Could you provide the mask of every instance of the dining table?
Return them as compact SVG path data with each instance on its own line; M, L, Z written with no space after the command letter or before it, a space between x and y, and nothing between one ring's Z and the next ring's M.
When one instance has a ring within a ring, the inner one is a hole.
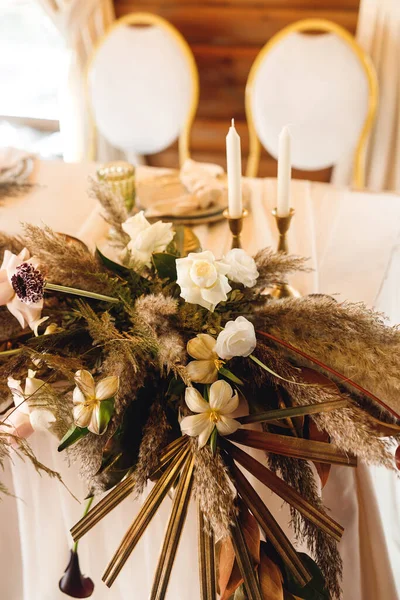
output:
M330 294L339 301L358 302L385 314L389 325L400 324L400 196L395 193L380 193L336 187L328 183L291 180L291 204L295 211L288 237L290 253L308 258L309 271L294 274L289 281L301 294ZM81 516L87 491L75 465L58 450L55 436L37 432L28 441L40 461L61 474L64 484L35 472L32 466L15 455L0 474L0 479L11 493L0 501L0 598L6 600L60 600L66 596L58 590L58 582L66 568L72 543L69 531ZM339 548L343 561L343 600L400 600L400 482L397 473L359 462L357 470L333 465L327 484L322 491L323 500L330 513L345 529ZM0 200L0 229L11 234L22 234L24 222L47 226L80 239L93 250L106 240L109 227L102 216L102 210L96 199L88 193L91 177L96 177L96 163L70 163L35 159L31 180L33 185L22 194ZM81 570L95 581L94 600L144 600L148 597L169 514L171 500L167 496L111 590L102 583L101 575L144 500L129 497L79 542ZM276 203L276 178L245 179L249 193L248 216L243 222L242 247L251 255L267 245L276 249L278 234L272 212ZM191 505L180 543L167 593L167 600L200 600L195 507ZM217 222L192 227L202 246L221 258L230 248L231 238L227 221L222 218ZM271 493L255 487L297 547L302 547L289 531L289 508ZM136 181L164 174L166 170L137 167Z

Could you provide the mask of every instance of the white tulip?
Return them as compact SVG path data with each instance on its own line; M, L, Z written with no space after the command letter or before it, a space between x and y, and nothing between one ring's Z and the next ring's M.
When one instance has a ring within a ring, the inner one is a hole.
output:
M37 329L40 323L46 320L48 317L41 318L41 313L43 306L44 278L37 269L37 259L31 258L28 250L25 247L17 256L6 249L4 253L3 261L0 269L0 306L6 305L8 309L19 322L22 328L28 326L37 334Z
M253 287L255 285L259 275L256 264L253 258L246 253L243 249L236 248L230 250L224 258L224 262L229 265L229 270L227 274L228 279L234 282L239 283L249 288Z
M180 424L182 433L194 437L198 437L198 444L200 448L206 444L215 426L220 435L224 436L232 434L240 427L240 423L229 416L238 408L239 402L239 398L237 392L233 393L232 387L225 380L219 380L211 385L209 393L209 402L206 401L196 389L192 387L186 388L185 401L191 411L198 414L183 418Z
M187 344L187 352L194 360L188 363L186 367L188 373L191 381L198 383L209 384L215 382L218 378L218 371L223 363L219 359L215 350L216 340L211 336L207 334L198 334L196 337L191 339Z
M227 322L224 329L218 335L215 349L219 357L226 360L239 356L247 357L253 352L256 346L256 339L255 330L253 324L244 317L239 315L236 320Z
M177 277L177 282L181 289L181 297L185 299L188 303L197 304L213 312L219 302L227 300L227 294L231 289L226 274L229 268L228 265L216 260L212 252L208 251L196 253L191 253L185 258L176 259Z
M123 231L128 234L131 239L127 246L132 261L142 266L150 267L152 254L155 252L160 252L164 251L173 238L172 223L164 223L158 220L155 224L150 224L145 217L143 211L130 218L122 224Z
M100 405L102 401L107 400L115 396L119 387L119 377L113 376L107 377L101 380L96 384L90 372L83 370L76 371L75 378L74 378L77 385L73 392L73 405L74 403L73 413L74 421L77 426L83 428L87 427L91 432L99 435L105 432L100 430Z

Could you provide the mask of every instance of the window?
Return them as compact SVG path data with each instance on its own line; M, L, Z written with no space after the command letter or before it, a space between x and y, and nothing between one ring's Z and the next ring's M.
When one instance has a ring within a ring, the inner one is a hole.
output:
M45 120L59 120L58 93L61 77L65 74L67 66L67 53L61 36L41 6L33 0L1 0L0 5L0 116L5 117L15 117Z

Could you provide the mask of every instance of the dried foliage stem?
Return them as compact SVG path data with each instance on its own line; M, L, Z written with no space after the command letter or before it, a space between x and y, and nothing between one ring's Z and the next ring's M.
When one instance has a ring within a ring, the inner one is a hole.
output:
M299 541L305 540L324 576L333 599L341 600L341 587L340 583L342 576L343 564L337 547L337 543L331 536L327 535L313 523L300 514L295 508L290 507L293 529ZM290 485L303 497L325 514L326 510L318 493L311 467L306 461L270 454L268 458L271 470L279 471L284 481Z
M396 327L388 327L381 314L367 309L363 304L339 303L328 297L307 297L299 299L287 299L280 302L271 302L265 305L260 313L260 329L280 339L320 361L331 368L329 372L320 365L316 367L328 375L351 393L357 393L361 401L366 398L365 389L377 399L381 399L396 417L400 414L400 381L398 375L400 371L400 329ZM287 348L284 354L297 364L313 366L305 357L301 357ZM352 385L336 375L334 370L360 386L356 391Z

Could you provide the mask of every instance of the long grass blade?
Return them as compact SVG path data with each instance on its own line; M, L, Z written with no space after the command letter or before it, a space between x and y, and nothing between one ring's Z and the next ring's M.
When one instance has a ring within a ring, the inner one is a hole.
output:
M203 513L198 504L198 522L199 570L200 586L201 600L217 600L216 583L215 556L214 549L214 536L212 532L207 532L205 529L205 522Z
M231 538L235 553L236 558L241 574L243 578L248 600L263 600L259 582L257 577L247 545L239 520L235 514L234 519L234 523L230 529Z
M225 439L219 441L227 451L230 457L241 465L250 473L271 490L296 509L306 518L335 539L340 542L344 529L328 515L323 513L305 499L295 490L258 461L236 446Z
M97 293L75 288L49 283L51 282L46 282L45 286L45 290L49 290L56 291L67 294L80 296L103 301L111 303L119 303L120 301L118 298L112 297Z
M135 474L132 473L119 483L90 510L88 514L79 520L71 530L71 534L74 541L78 541L82 537L117 506L126 498L131 494L135 486ZM182 446L186 441L183 436L178 438L168 445L163 451L160 458L160 463L157 471L164 467L177 453Z
M237 443L245 445L254 448L281 455L324 463L353 467L357 466L357 461L356 457L345 454L332 444L311 440L264 432L243 429L239 429L235 433L230 435L229 439Z
M250 510L265 534L267 539L271 542L298 582L302 586L306 585L312 577L300 559L298 554L289 540L271 513L245 476L236 465L233 465L231 470L234 484L239 494L249 510Z
M272 422L278 420L320 413L328 412L349 406L352 403L347 399L344 398L336 400L323 402L321 403L302 406L296 406L288 408L275 409L255 414L237 418L236 420L243 424L249 424L263 422Z
M339 379L355 388L364 395L371 399L382 406L398 419L400 419L400 415L393 409L376 396L361 386L351 379L345 376L331 367L314 357L272 334L264 332L258 330L257 333L261 336L267 338L299 355L329 372Z
M186 518L191 492L192 486L194 463L194 455L187 458L175 494L172 510L159 559L149 600L164 600L166 594L171 573L182 531Z
M120 545L106 569L102 579L109 588L112 585L121 570L155 514L166 495L176 480L183 465L186 460L190 450L186 445L178 454L169 465L161 477L152 489L143 506L122 540Z

